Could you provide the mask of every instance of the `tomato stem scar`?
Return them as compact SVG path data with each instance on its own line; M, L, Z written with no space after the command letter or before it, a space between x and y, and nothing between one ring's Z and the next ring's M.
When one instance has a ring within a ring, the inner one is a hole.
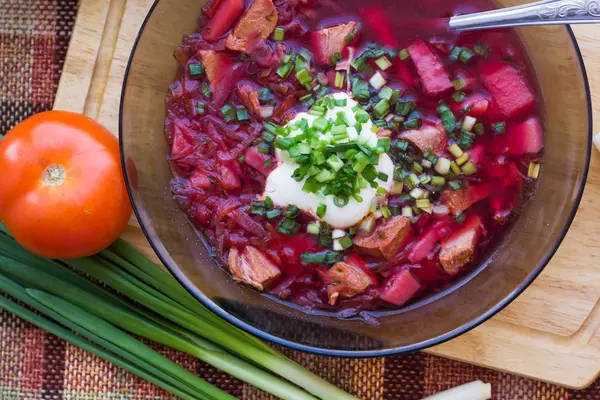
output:
M63 184L66 176L66 172L63 166L55 164L51 164L43 171L42 179L44 183L50 186L59 186Z

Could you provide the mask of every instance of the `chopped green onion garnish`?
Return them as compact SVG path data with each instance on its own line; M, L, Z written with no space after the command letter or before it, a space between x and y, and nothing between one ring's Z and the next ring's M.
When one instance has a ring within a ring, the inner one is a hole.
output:
M238 121L247 121L251 118L249 118L249 114L246 108L242 107L238 108L237 107L236 113Z
M335 198L334 196L334 204L338 207L343 207L347 205L349 201L349 198L345 197L336 196Z
M440 157L435 164L434 168L438 174L443 175L447 175L450 171L450 165L451 161L446 158L442 157Z
M388 101L384 98L383 98L374 106L373 111L375 115L379 118L383 118L389 112L390 106Z
M342 88L344 84L345 80L345 73L340 71L336 71L335 78L334 86L337 88Z
M338 52L337 51L330 59L331 63L335 64L339 61L340 61L342 57L340 53Z
M462 166L462 171L465 175L469 176L474 174L477 172L477 168L476 167L471 161L468 162Z
M460 189L461 187L461 182L459 181L450 181L449 183L448 181L448 186L454 191L456 191Z
M452 81L453 87L454 85L455 90L459 91L465 88L466 86L466 84L463 79L459 77L459 78L456 79Z
M335 98L334 101L335 106L340 107L346 107L347 105L347 100L348 99L344 98L339 99Z
M387 82L383 76L380 72L376 72L370 79L369 82L375 89L380 89L384 86L385 86Z
M402 116L406 116L410 114L414 109L415 105L414 101L407 101L405 102L397 102L395 108L395 112L400 115Z
M261 215L261 216L265 214L265 207L257 206L253 204L251 206L250 212L251 210L251 214L256 215Z
M405 48L406 49L402 49L399 53L399 59L403 61L409 58L410 56L410 55L407 49Z
M267 209L272 209L273 207L273 203L272 199L268 196L267 195L264 201Z
M539 163L531 162L530 163L528 167L528 177L534 179L538 179L541 166Z
M419 188L415 188L411 190L410 195L413 199L419 199L423 197L425 193L425 192L423 189Z
M456 213L455 220L459 223L464 223L466 218L465 214L461 212L460 211L457 215Z
M269 143L273 143L273 142L275 139L275 135L270 132L266 131L265 130L262 134L262 136L263 140Z
M461 170L459 166L454 161L450 163L450 168L455 175L459 175L461 172Z
M204 102L199 101L197 104L196 111L198 115L204 115L205 113L205 108L206 104Z
M393 65L392 64L386 56L382 56L375 61L376 65L382 70L384 71L391 67Z
M310 252L306 252L302 253L301 257L301 261L305 263L324 264L334 264L342 259L342 254L333 251L327 250L325 251L312 253Z
M328 207L324 204L322 203L321 202L317 208L316 213L317 217L321 218L321 219L325 216L327 208Z
M404 129L410 130L419 129L421 125L421 119L419 118L414 118L404 122L403 125Z
M441 186L445 185L445 177L435 176L431 178L431 184L435 186Z
M492 127L492 131L493 131L495 135L501 135L505 133L506 131L506 123L504 122L496 122L498 123L493 123L491 127Z
M466 95L464 92L460 91L456 92L452 95L453 100L458 103L462 102L466 99Z
M195 78L202 76L204 73L204 68L202 64L200 63L190 63L188 66L190 77Z
M293 139L281 137L279 135L275 141L274 145L275 147L280 149L285 150L289 149L294 143Z
M220 111L226 122L230 122L236 119L236 110L234 106L230 104L226 104L226 105L222 107Z
M294 220L289 218L284 218L286 219L282 220L278 227L277 226L278 231L286 235L291 236L295 235L299 230L301 225Z
M466 48L463 48L462 52L460 53L459 58L463 63L468 63L466 62L470 61L474 54L472 51Z
M270 159L268 159L263 162L263 167L266 168L270 167L273 163L274 162Z
M268 102L271 98L271 93L269 89L265 87L263 87L259 95L259 100L264 103Z
M245 160L245 156L244 155L240 155L237 157L237 161L241 164L243 164Z
M348 236L344 236L338 240L339 242L339 243L343 249L347 249L351 247L353 243L350 237Z
M463 155L464 152L463 151L457 144L452 144L448 149L449 152L456 158L457 158Z
M283 213L281 209L274 209L266 212L266 214L265 214L268 219L273 219L278 217L282 215Z
M212 90L211 90L209 85L205 82L204 81L201 85L201 88L202 92L206 98L210 98L212 95Z
M453 113L450 109L444 102L440 102L437 108L437 110L441 117L445 129L447 134L449 134L455 130L457 126L457 120Z
M462 48L458 46L454 46L451 51L449 57L450 59L454 60L458 60L459 57L463 49Z
M357 26L356 28L347 35L346 35L344 39L346 43L351 43L360 31L360 26Z
M423 168L419 163L415 162L414 162L412 166L412 167L416 172L421 173L423 172Z
M300 214L300 210L297 206L293 205L290 205L285 212L286 217L291 218L295 218Z
M285 31L283 27L277 27L274 29L273 36L273 40L276 41L283 41L284 39L284 37Z
M307 232L309 233L318 235L320 232L320 223L316 222L312 222L307 225Z
M386 100L389 101L391 100L393 95L394 95L394 91L390 88L387 86L385 86L380 90L379 95L381 98Z
M431 206L430 200L428 199L419 199L417 200L416 200L415 204L418 208L423 209L427 208Z
M458 157L455 161L458 166L461 166L466 163L469 159L469 157L467 153L463 153L462 155Z
M265 142L258 144L258 151L263 154L269 154L271 150L271 148L269 144Z
M300 83L304 84L312 82L313 78L312 77L307 69L302 69L296 73L296 77Z
M356 99L365 101L369 99L370 97L369 87L368 83L359 77L352 78L352 97L356 98Z
M276 72L280 77L285 79L286 78L288 77L293 68L293 67L292 63L286 63L288 64L284 64L277 68Z
M412 173L408 175L408 178L409 182L414 186L418 185L420 182L420 180L416 174Z
M325 116L327 110L325 107L321 106L315 105L307 112L310 114L320 116Z
M483 123L479 122L474 125L474 130L477 135L483 135L485 132L485 128Z

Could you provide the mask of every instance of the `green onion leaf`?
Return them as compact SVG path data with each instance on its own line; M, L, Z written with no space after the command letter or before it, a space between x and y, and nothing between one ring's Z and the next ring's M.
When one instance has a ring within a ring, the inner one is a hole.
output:
M204 68L202 64L200 63L189 63L188 66L190 77L195 78L202 76L204 73Z
M277 27L274 29L273 36L273 40L276 41L283 41L284 39L284 37L285 31L283 27Z

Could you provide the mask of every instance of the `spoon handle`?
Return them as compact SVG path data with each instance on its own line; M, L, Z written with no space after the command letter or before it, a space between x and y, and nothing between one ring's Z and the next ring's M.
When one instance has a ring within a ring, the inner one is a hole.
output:
M528 4L485 12L455 16L450 19L450 26L457 31L467 31L491 28L540 25L569 24L600 23L600 0L544 0Z

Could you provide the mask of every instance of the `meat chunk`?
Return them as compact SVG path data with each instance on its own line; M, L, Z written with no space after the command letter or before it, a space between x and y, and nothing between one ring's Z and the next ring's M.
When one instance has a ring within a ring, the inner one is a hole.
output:
M388 259L392 258L412 237L412 230L410 221L408 218L400 216L394 216L380 224L370 233L360 233L354 237L353 242L356 247L361 251L372 256Z
M326 274L325 279L329 284L327 290L330 305L335 305L339 297L346 298L351 298L364 292L368 286L376 284L376 281L363 269L347 262L338 262L329 269Z
M453 86L439 59L431 50L427 44L422 40L417 40L407 48L408 51L423 85L424 92L430 96L439 96L453 89Z
M246 83L237 87L238 93L244 105L255 118L260 119L260 107L259 96L258 91L253 88L251 84Z
M261 41L266 39L272 33L278 22L278 16L275 6L271 0L254 0L251 5L227 38L226 45L227 48L234 51L244 51L247 45L250 40L257 40Z
M233 247L230 251L228 257L229 268L235 281L250 285L261 291L265 290L268 286L277 280L281 275L281 271L268 257L255 247L251 246L247 246L241 254L237 248Z
M448 143L445 133L433 126L424 126L418 130L410 130L401 134L400 137L409 141L423 153L428 151L435 154L441 153L446 150Z
M466 188L464 188L454 191L450 189L447 189L442 192L441 201L444 204L449 207L450 213L457 214L467 209L476 203L488 197L492 194L492 188L491 184L481 184L479 185L471 185Z
M450 275L456 275L463 266L470 262L473 256L475 248L482 230L482 223L480 218L476 215L470 215L465 222L463 227L454 233L446 240L442 241L442 245L439 258L442 266L446 273Z
M217 52L213 50L198 50L198 55L204 67L208 80L213 91L218 87L220 82L226 74L225 72L231 68L233 62L232 58L226 55L221 52Z
M210 42L215 41L228 31L234 23L244 11L244 0L213 0L203 7L203 12L211 18L202 33L204 39Z
M351 21L345 24L342 24L331 27L321 29L311 34L312 41L316 59L317 62L324 65L334 64L331 61L331 57L338 53L341 55L348 43L346 41L346 36L355 30L357 26L356 22Z
M481 76L484 83L492 95L496 106L498 107L502 115L507 118L514 118L525 115L532 110L535 105L535 99L532 92L523 80L516 68L509 64L499 64L489 65L481 69Z
M385 284L381 295L381 299L387 302L398 306L402 306L409 300L421 289L421 285L409 269L401 269L393 275Z

